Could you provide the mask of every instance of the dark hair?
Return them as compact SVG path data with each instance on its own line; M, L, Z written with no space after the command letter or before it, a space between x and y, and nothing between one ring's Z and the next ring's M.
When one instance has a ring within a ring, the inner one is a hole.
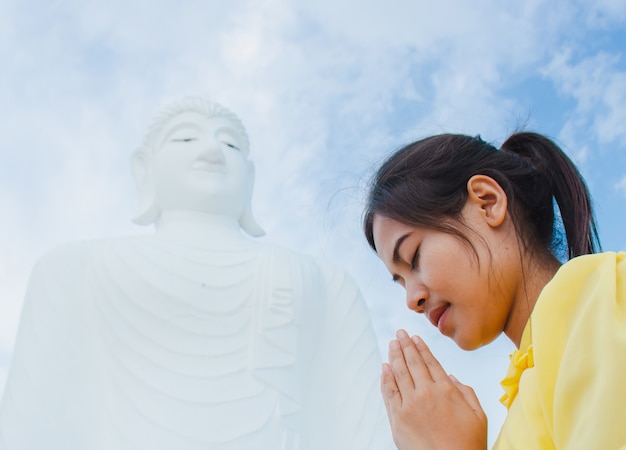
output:
M600 245L589 193L583 178L573 163L555 143L545 136L530 132L519 132L510 136L499 150L479 137L449 134L436 135L410 144L399 150L385 161L374 176L363 219L364 231L370 246L375 250L372 224L375 213L409 225L435 229L453 234L468 242L467 237L447 219L458 219L467 199L467 182L473 176L479 174L491 177L502 187L508 198L508 209L517 233L526 248L542 248L554 253L554 244L557 239L554 201L558 206L566 237L568 258L599 251Z

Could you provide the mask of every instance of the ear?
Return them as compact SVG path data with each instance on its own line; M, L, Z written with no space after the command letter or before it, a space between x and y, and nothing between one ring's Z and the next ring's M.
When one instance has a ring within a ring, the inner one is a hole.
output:
M256 221L252 214L251 205L251 200L254 183L255 173L255 167L252 161L248 160L247 165L247 178L248 182L246 196L247 194L246 202L243 213L239 219L239 223L241 227L245 232L254 237L259 237L265 235L265 232Z
M502 225L508 213L508 198L502 187L491 177L484 175L475 175L467 181L468 201L478 206L483 217L489 226L496 227Z
M248 160L247 163L247 171L248 187L249 193L247 194L251 197L254 186L255 178L255 166L253 162L254 161Z
M150 156L146 150L139 148L133 154L131 158L131 170L137 188L139 199L139 208L137 216L133 220L133 222L140 225L148 225L153 223L160 216L160 209L157 204L152 174Z
M143 186L147 178L148 166L147 156L145 152L140 148L135 151L132 155L131 160L131 169L134 180L137 187Z

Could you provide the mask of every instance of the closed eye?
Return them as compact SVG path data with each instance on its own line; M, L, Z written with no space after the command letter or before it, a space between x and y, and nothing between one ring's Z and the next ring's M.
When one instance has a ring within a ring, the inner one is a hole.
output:
M392 280L393 282L398 284L404 288L405 287L404 280L401 276L397 275L393 275L392 278Z
M419 247L418 247L411 261L411 265L410 266L411 270L415 270L417 266L419 257Z
M236 149L234 150L240 151L240 148L236 146L235 145L228 142L224 142L224 144L231 148Z
M190 142L198 140L196 139L198 138L191 137L187 137L185 138L174 138L170 140L173 142Z

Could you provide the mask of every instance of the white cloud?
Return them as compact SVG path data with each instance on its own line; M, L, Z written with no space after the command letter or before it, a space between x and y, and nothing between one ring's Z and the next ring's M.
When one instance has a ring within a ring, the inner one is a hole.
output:
M575 61L572 50L568 50L557 54L544 71L545 75L554 81L556 87L562 94L572 97L576 102L576 107L563 128L563 137L572 144L589 141L590 137L584 135L588 129L592 134L592 138L602 144L618 143L622 145L626 144L626 110L623 105L626 104L626 70L620 69L621 56L603 52Z
M619 182L615 184L614 188L618 191L620 191L625 197L626 195L626 176L624 176Z

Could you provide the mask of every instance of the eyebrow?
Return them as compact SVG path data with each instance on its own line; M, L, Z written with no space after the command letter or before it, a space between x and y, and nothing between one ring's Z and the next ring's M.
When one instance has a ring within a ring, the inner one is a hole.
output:
M245 139L241 134L236 128L230 125L225 125L220 127L215 130L215 134L216 136L222 133L226 134L234 140L238 149L247 157L249 153L249 148L246 148Z
M201 127L192 122L187 121L176 124L169 129L165 129L165 133L164 133L159 145L162 145L165 141L169 139L171 135L178 131L182 129L189 128L193 129L196 131L201 131Z
M401 245L411 234L411 232L408 232L397 240L394 247L393 252L392 260L394 263L399 261L400 257L399 256L399 249Z
M225 132L231 134L235 137L240 137L240 135L235 128L229 125L223 125L216 129L215 132L217 134L223 132Z

